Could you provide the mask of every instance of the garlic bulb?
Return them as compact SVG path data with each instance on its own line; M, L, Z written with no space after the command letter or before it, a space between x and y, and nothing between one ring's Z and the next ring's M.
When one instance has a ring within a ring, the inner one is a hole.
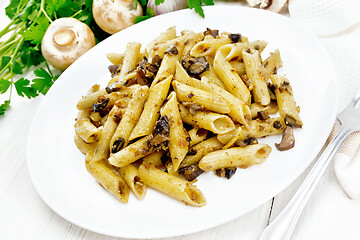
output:
M157 15L158 15L174 11L186 8L187 6L187 1L185 0L166 0L162 3L159 5L155 5L155 0L149 0L147 6L152 8L154 11L156 16Z

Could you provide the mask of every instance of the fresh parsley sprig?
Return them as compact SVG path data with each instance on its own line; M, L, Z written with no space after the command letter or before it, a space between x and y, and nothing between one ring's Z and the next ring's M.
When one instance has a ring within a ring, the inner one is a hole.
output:
M10 106L13 90L21 97L33 98L41 94L45 94L49 89L58 77L58 75L54 74L43 57L41 51L41 42L46 30L52 21L64 17L73 17L87 24L93 30L97 43L109 36L100 29L96 24L92 15L92 0L11 0L5 11L6 15L10 18L10 22L0 33L0 94L8 94L8 99L0 104L0 115L3 115ZM18 77L18 75L26 73L35 68L34 73L36 77L32 80Z

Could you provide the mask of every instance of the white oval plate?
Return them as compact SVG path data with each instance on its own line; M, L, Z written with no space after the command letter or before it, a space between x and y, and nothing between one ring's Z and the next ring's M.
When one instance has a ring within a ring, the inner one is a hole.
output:
M99 44L83 56L61 75L41 103L32 123L27 148L27 161L32 181L39 194L48 206L64 218L86 229L108 235L132 238L150 238L175 236L195 232L219 225L242 215L261 205L286 187L306 168L319 152L331 130L337 110L337 96L334 66L328 54L318 39L285 17L265 11L235 6L204 7L206 17L204 20L191 10L184 10L160 16L133 26L114 35ZM283 68L279 71L288 77L292 84L296 101L301 108L301 115L304 125L303 129L295 131L296 145L293 149L283 152L277 151L273 144L280 141L280 135L259 140L271 145L274 149L265 163L245 169L241 169L229 180L215 176L212 172L201 175L196 184L207 198L207 205L201 208L188 206L149 188L145 200L139 201L131 194L128 204L123 204L99 186L87 172L84 165L84 157L77 149L73 142L74 131L73 126L77 111L75 106L80 97L95 83L105 83L111 78L106 67L110 64L105 55L110 52L124 52L127 42L137 41L145 45L173 24L180 31L187 28L196 31L204 31L206 27L234 33L240 33L252 40L268 40L267 53L279 48L283 61Z

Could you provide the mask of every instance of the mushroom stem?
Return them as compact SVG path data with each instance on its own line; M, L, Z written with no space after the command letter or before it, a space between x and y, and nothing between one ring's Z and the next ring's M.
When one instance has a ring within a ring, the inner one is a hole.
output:
M67 28L64 28L57 30L53 37L54 42L58 45L60 46L64 46L72 44L72 43L75 39L76 38L75 34L72 29Z

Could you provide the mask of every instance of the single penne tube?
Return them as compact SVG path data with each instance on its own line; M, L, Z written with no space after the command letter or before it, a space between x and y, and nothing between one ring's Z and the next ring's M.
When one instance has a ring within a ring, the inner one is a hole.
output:
M194 128L189 131L188 130L188 134L190 138L189 148L201 142L206 139L208 132L207 130L200 128Z
M157 45L168 41L169 40L173 39L177 37L176 34L176 27L174 26L167 29L167 30L163 32L146 46L146 51L150 53L153 48Z
M162 105L167 96L172 78L172 74L163 81L151 87L149 91L149 96L144 106L144 110L143 110L139 119L128 140L133 140L133 139L147 135L152 133L155 125L160 115L159 112Z
M266 59L264 60L262 64L264 67L267 73L266 79L267 79L272 75L276 74L278 69L282 66L282 60L280 54L280 52L277 48L274 52L270 53L270 56Z
M115 169L104 161L93 161L91 158L91 153L87 153L86 158L85 165L87 170L97 181L102 187L108 191L122 202L127 203L129 196L129 188L128 186L122 177L115 173Z
M219 77L224 84L227 90L233 95L241 100L247 104L250 104L251 97L250 92L245 84L241 79L239 75L237 74L235 69L231 66L229 62L225 60L224 53L226 53L232 45L225 45L219 49L216 53L214 60L214 68L215 72Z
M175 92L171 92L168 102L164 106L161 110L161 117L166 115L169 121L170 130L169 133L169 145L168 143L170 154L170 158L171 156L174 171L177 171L181 162L182 162L186 155L188 151L188 144L187 140L188 136L186 130L184 129L182 120L179 111L178 104Z
M166 50L171 46L169 45L178 45L179 42L183 42L185 43L187 35L185 36L177 37L177 38L169 40L169 41L156 45L153 49L149 54L149 59L151 62L155 55L158 55L162 60L166 54L165 55Z
M245 74L246 74L245 66L243 62L237 61L231 61L229 62L233 69L235 69L235 70L239 76L241 76Z
M152 86L156 85L158 82L162 81L167 78L167 77L172 76L175 74L176 64L180 59L184 46L184 40L185 42L184 38L182 41L177 41L173 44L172 44L165 50L165 54L162 60L158 71L151 85Z
M193 47L194 47L196 43L200 42L204 37L203 33L199 33L189 32L188 33L184 33L188 35L188 36L184 43L184 48L182 54L181 59L186 56L190 56L190 52Z
M234 130L235 126L233 121L228 116L221 114L210 112L197 111L193 114L187 109L184 106L180 105L179 108L182 119L184 122L192 125L197 126L200 128L203 128L217 134L223 134L231 131Z
M216 84L221 87L225 89L225 86L218 76L217 76L213 67L213 57L209 56L206 56L207 61L209 64L209 69L204 72L201 75L200 73L200 77L206 76L211 82Z
M243 57L247 78L251 80L253 87L252 91L253 95L254 101L260 103L265 106L269 104L270 102L270 96L268 88L266 82L267 79L265 78L266 74L266 70L262 64L260 55L258 51L254 50L248 50L250 49L246 50L243 50Z
M242 128L242 133L237 140L238 141L242 141L251 138L259 138L272 135L277 135L281 134L285 130L286 126L283 119L280 117L275 117L273 118L269 118L265 120L256 119L251 121L249 127L247 128ZM224 144L228 143L231 139L233 139L236 133L237 126L235 130L227 133L225 134L221 134L217 135L217 139L222 143Z
M153 151L153 147L150 143L150 142L152 138L151 136L146 136L131 144L117 152L113 154L112 153L108 159L108 160L111 165L118 167L123 167L134 162L139 159L144 157L152 153Z
M107 158L110 152L109 149L109 145L112 137L116 129L118 124L118 120L117 119L121 118L122 113L119 107L115 105L114 106L109 113L104 124L101 134L100 138L95 149L94 155L93 158L94 161L99 161Z
M138 90L134 92L133 97L129 103L113 136L110 143L110 149L111 153L117 152L122 148L128 145L130 135L138 121L143 110L145 102L148 97L148 91L149 91L147 86L141 86Z
M231 45L231 49L225 56L226 60L229 61L235 61L233 60L241 61L243 58L243 50L251 49L256 50L260 53L264 50L267 44L267 42L265 41L255 41L251 42L245 42L233 44Z
M199 42L191 49L190 54L191 56L195 57L199 57L211 55L215 54L216 51L222 46L226 44L230 44L231 40L226 36L218 38L214 38L208 35L207 35L203 41Z
M96 143L87 143L80 137L76 134L74 136L74 142L76 146L80 151L82 153L85 155L89 152L94 150L96 146Z
M296 105L296 103L294 99L292 88L287 78L283 76L279 75L272 75L270 78L273 84L276 86L275 93L277 100L279 111L280 116L284 119L286 124L289 125L293 127L299 127L301 128L303 124L300 118L299 112L299 108Z
M269 105L265 106L262 105L258 103L253 103L250 105L251 117L251 118L255 118L260 116L258 115L263 115L265 112L265 116L266 115L274 114L278 112L278 108L277 103L273 102L272 101Z
M199 164L199 168L205 171L209 171L216 170L221 168L238 167L242 168L246 168L255 164L259 164L265 161L269 155L271 151L271 147L265 144L256 144L252 145L249 145L245 147L236 147L228 149L215 151L207 154L200 160Z
M136 42L129 42L126 47L125 55L124 58L120 73L119 74L119 81L122 82L125 77L131 70L135 69L137 63L140 57L140 52L141 44Z
M178 170L175 170L173 163L170 161L169 161L165 164L166 170L166 172L171 175L173 176L180 177L182 176L178 173Z
M183 161L180 166L180 168L190 166L199 162L202 157L206 154L210 152L222 149L224 145L215 136L211 138L210 138L199 143L191 148Z
M145 184L162 192L171 197L184 202L192 206L200 207L206 205L206 200L202 192L189 182L183 179L169 174L162 171L154 166L150 164L142 164L139 168L139 175L142 180Z
M82 110L90 109L92 108L94 103L98 103L99 98L100 99L105 97L104 96L108 94L106 91L106 89L102 89L100 90L95 92L88 95L82 97L77 104L77 109Z
M227 149L233 146L240 137L244 134L242 130L241 126L237 126L239 127L235 130L234 131L234 137L227 143L226 144L222 149Z
M221 113L229 113L230 109L227 102L219 95L190 86L181 83L173 80L172 84L175 91L178 99L182 102L193 102L202 106L206 109L214 112Z
M124 61L125 55L126 54L120 53L110 53L106 54L106 56L111 63L115 65L122 65Z
M214 93L214 94L218 94L222 96L222 98L226 101L228 105L230 110L228 114L233 120L237 122L242 123L246 126L248 126L250 118L249 113L250 115L250 111L249 106L224 89L215 84L211 83L209 79L203 76L201 81L204 85L207 90Z
M120 168L118 171L119 173L125 181L130 188L134 194L138 199L142 199L145 197L146 191L146 186L141 180L138 174L138 169L132 164L130 164Z
M80 138L84 140L85 143L92 143L97 142L101 135L101 130L96 127L90 120L90 116L91 112L86 110L80 110L75 123L74 128L75 128L75 132Z
M155 166L157 168L163 167L164 166L161 159L162 157L165 153L164 151L156 151L158 152L154 152L144 157L143 162L143 164L151 164Z

